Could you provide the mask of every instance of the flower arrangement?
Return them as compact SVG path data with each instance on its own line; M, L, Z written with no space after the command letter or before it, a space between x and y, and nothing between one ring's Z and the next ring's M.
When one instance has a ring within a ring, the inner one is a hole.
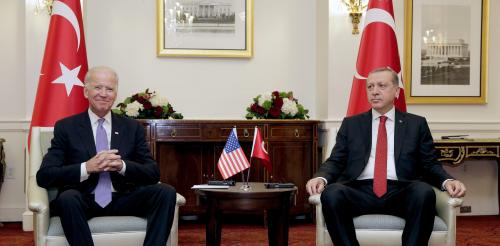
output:
M304 119L310 118L308 114L309 110L305 109L303 105L299 104L297 99L293 97L293 92L283 92L273 91L275 92L263 94L253 98L253 102L247 109L247 113L245 117L248 119Z
M113 109L113 112L120 115L124 115L132 118L139 119L182 119L184 115L176 112L166 98L159 95L154 92L150 92L148 88L144 92L140 92L132 95L131 97L127 97L124 101L118 104L116 109Z

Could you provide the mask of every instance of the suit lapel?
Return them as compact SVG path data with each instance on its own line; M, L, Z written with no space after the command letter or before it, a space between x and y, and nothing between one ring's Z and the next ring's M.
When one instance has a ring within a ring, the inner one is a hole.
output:
M395 116L395 120L394 147L394 151L395 165L397 165L401 151L403 140L405 138L406 128L407 124L405 114L400 112L396 110Z
M372 113L370 109L369 111L363 114L361 118L360 126L362 135L364 139L364 156L365 162L363 163L368 163L369 156L370 156L372 136Z
M111 144L110 142L111 149L116 149L120 150L121 137L122 133L121 128L122 125L119 118L116 115L112 114L112 118L111 116L112 121L111 140Z
M85 111L85 112L81 114L81 118L79 126L79 130L78 132L83 143L84 144L90 158L96 155L96 149L93 132L92 129L90 119L87 111Z

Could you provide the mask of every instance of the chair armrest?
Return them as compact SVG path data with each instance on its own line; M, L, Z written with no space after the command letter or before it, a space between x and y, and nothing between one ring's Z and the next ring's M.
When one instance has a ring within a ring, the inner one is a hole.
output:
M443 219L448 226L453 225L455 224L456 216L456 209L463 204L463 200L459 198L451 198L448 192L439 190L440 189L434 188L434 189L436 196L436 211L438 216Z
M178 193L176 195L176 204L177 206L181 206L185 205L186 201L186 200L183 196Z
M313 195L308 198L309 203L315 205L316 209L316 245L325 245L325 237L327 232L326 231L326 226L323 215L322 210L321 198L321 194L315 194L317 195Z
M47 190L38 186L36 181L36 177L34 176L30 176L28 182L28 187L27 191L28 195L28 206L31 211L35 213L41 213L47 211L49 207L48 195Z
M316 194L316 195L309 196L309 198L308 199L310 204L317 205L321 205L320 194Z

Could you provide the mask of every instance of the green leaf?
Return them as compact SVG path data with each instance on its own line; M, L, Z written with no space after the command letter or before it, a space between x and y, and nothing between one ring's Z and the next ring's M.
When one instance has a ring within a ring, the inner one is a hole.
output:
M132 97L127 97L123 102L124 104L128 104L132 103L133 100Z
M125 113L125 112L119 109L112 109L112 112L119 115L124 115Z
M267 112L272 106L272 102L270 101L265 101L262 106Z

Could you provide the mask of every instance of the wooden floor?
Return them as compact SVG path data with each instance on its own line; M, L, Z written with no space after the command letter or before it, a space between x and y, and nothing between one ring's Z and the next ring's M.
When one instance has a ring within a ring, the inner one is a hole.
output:
M462 246L496 246L500 245L500 216L462 216L457 218L457 245ZM266 228L262 225L255 224L251 225L235 224L223 225L222 241L222 245L241 246L256 246L267 245L267 233ZM4 223L4 227L0 227L0 246L29 246L34 245L33 232L23 232L21 223ZM179 226L179 245L194 246L205 244L205 228L203 224L197 223L181 223ZM295 223L290 226L289 245L304 246L314 245L315 235L315 225L308 223Z

